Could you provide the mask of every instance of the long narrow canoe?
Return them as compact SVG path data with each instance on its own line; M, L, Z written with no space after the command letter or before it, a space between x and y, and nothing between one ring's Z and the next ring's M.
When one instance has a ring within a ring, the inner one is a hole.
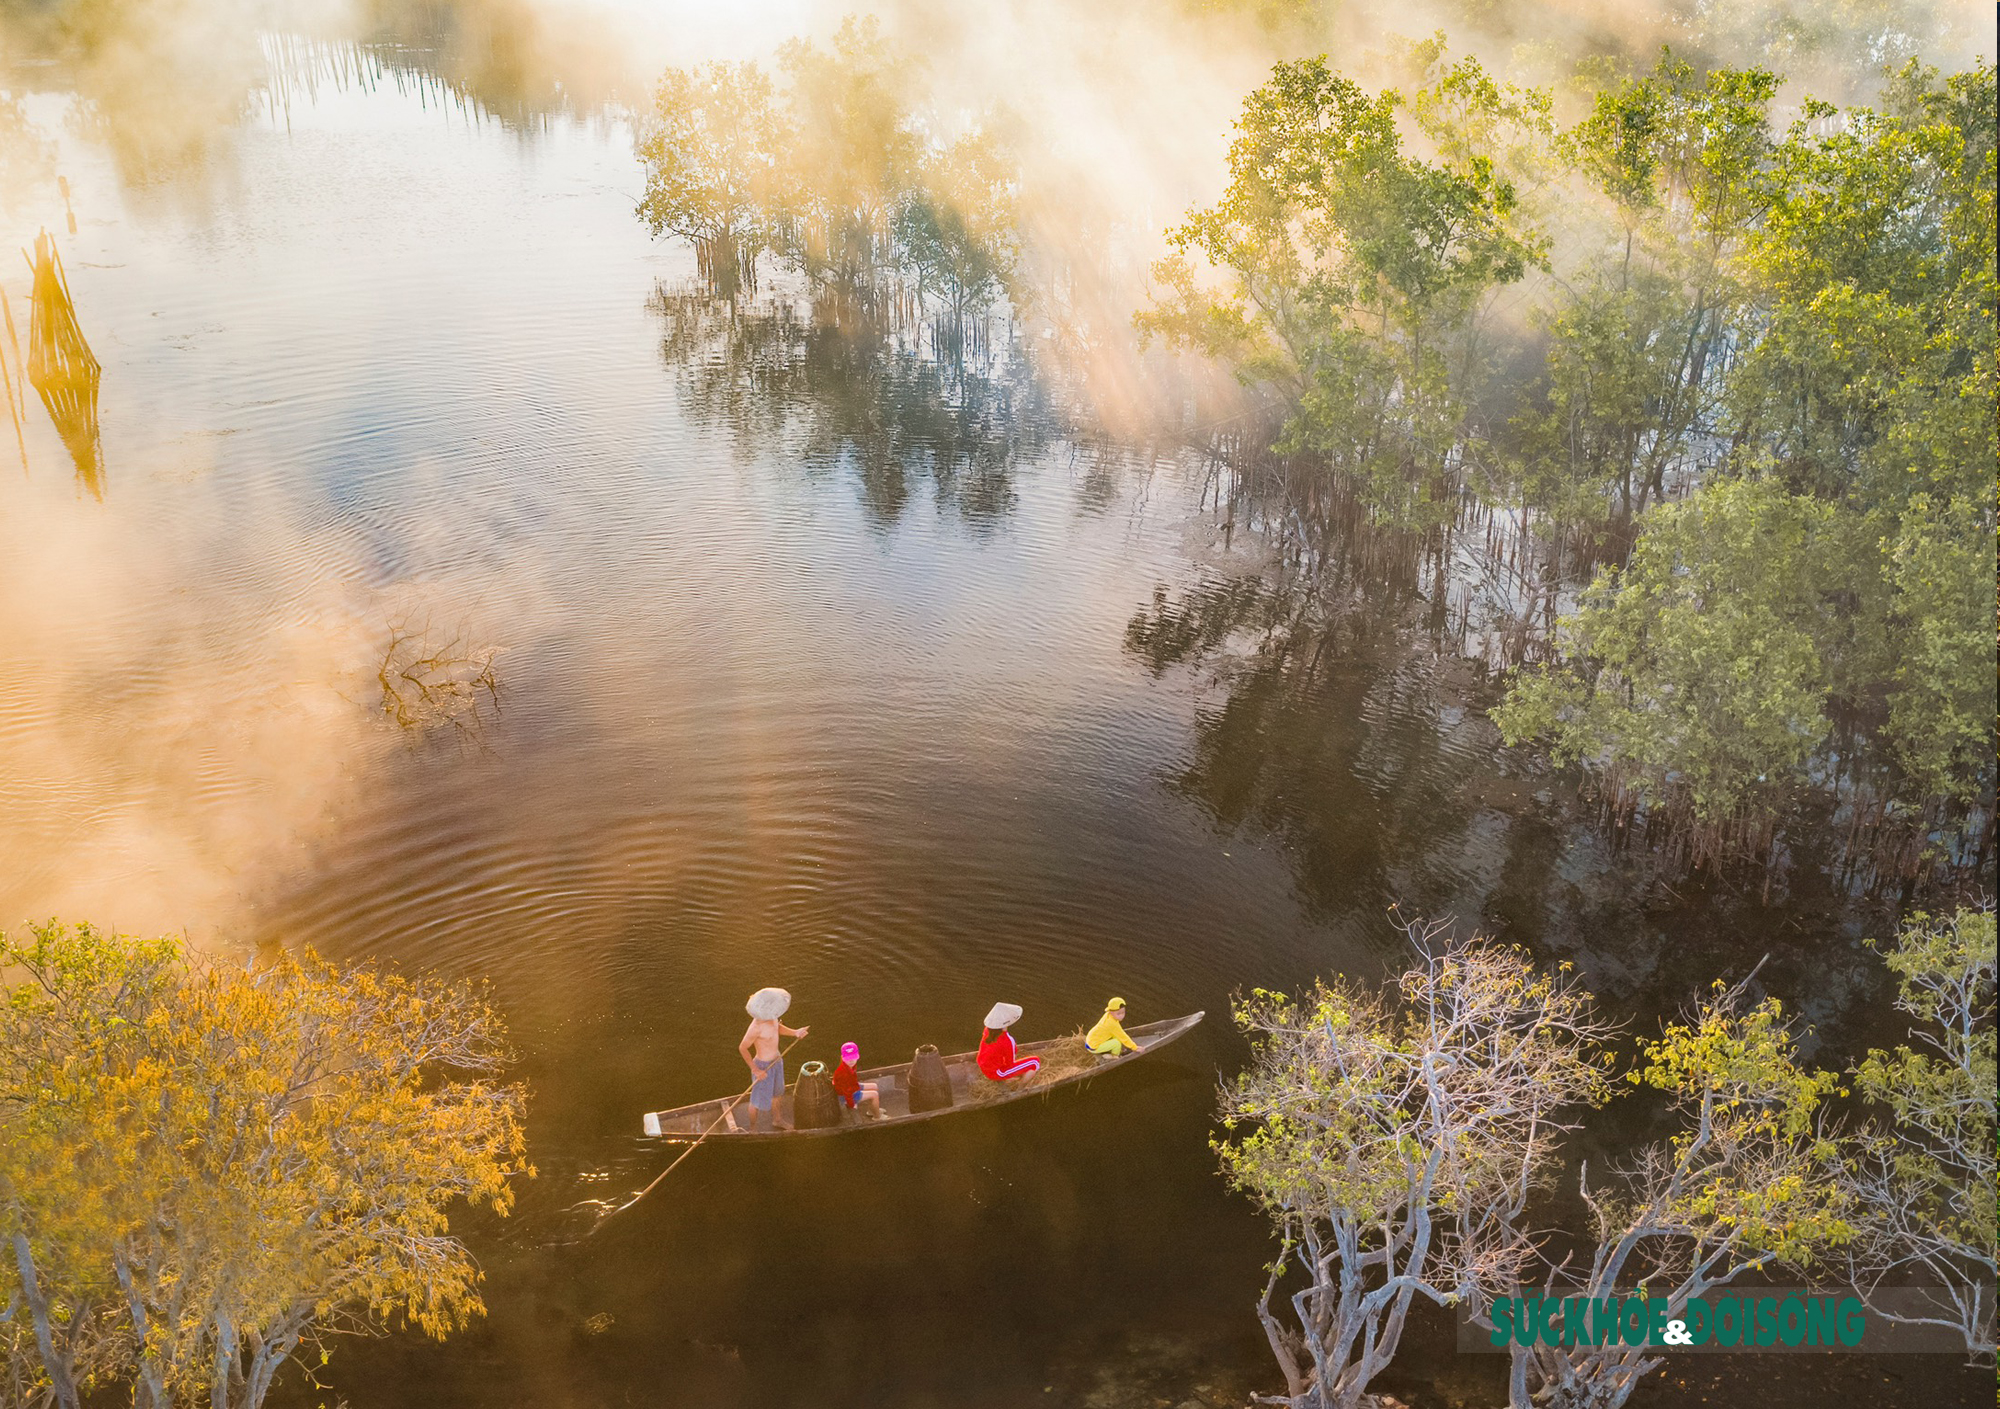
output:
M1127 1028L1140 1051L1098 1059L1084 1069L1039 1082L1026 1077L994 1084L978 1070L975 1051L943 1058L955 1097L952 1106L912 1114L908 1104L908 1063L864 1070L858 1076L878 1084L882 1114L879 1119L843 1109L839 1125L803 1130L792 1128L792 1095L790 1089L775 1101L776 1128L750 1129L748 1100L739 1096L645 1114L642 1125L647 1135L684 1143L704 1137L713 1140L756 1140L838 1134L856 1130L911 1124L954 1113L985 1108L1045 1092L1098 1075L1151 1054L1197 1026L1205 1014L1200 1013ZM1019 1045L1021 1056L1040 1054L1073 1037Z

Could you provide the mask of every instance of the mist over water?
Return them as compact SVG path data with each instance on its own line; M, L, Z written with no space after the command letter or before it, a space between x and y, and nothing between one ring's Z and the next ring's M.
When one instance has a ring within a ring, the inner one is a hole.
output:
M1154 649L1171 614L1277 570L1205 503L1205 465L1145 428L1157 387L1127 341L1121 295L1186 202L1213 195L1230 119L1278 40L1194 43L1210 20L1165 16L1162 41L1121 12L1022 6L973 22L892 11L975 108L1012 92L1049 166L1095 174L1084 200L1044 171L1044 227L1100 232L1069 330L1098 345L1082 395L1031 357L1044 325L997 313L976 356L942 360L920 326L865 352L829 333L780 279L728 318L698 293L694 255L633 217L643 180L618 102L662 63L754 55L839 17L800 7L720 19L487 7L458 16L464 53L404 34L353 46L214 22L197 94L120 92L116 42L82 64L11 46L0 246L56 233L82 325L103 365L101 499L30 396L25 474L0 451L0 924L54 915L226 949L275 944L490 981L522 1051L536 1179L507 1226L473 1225L491 1318L440 1347L408 1336L342 1346L318 1393L288 1372L283 1402L382 1406L798 1403L916 1405L1235 1403L1271 1379L1251 1308L1271 1248L1258 1216L1225 1193L1207 1150L1215 1079L1242 1058L1224 1012L1231 991L1393 963L1389 902L1456 914L1582 963L1598 989L1654 1013L1742 959L1744 928L1798 936L1766 976L1837 1038L1871 979L1866 915L1803 882L1780 908L1730 893L1664 897L1566 810L1544 770L1500 753L1481 676L1425 647L1410 595L1382 584L1308 654L1261 658L1246 626L1215 656ZM1025 1005L1024 1036L1070 1032L1117 991L1140 1021L1206 1008L1209 1024L1153 1064L1057 1097L866 1139L699 1153L650 1200L582 1245L576 1204L642 1187L666 1157L638 1136L640 1112L736 1090L742 997L766 982L789 986L818 1058L852 1037L870 1064L969 1046L996 996ZM498 698L470 730L411 736L383 718L378 670L398 628L491 651ZM1891 1391L1849 1365L1769 1391L1769 1402L1973 1403L1976 1373ZM1396 1392L1478 1403L1481 1368L1431 1364L1415 1335ZM25 332L24 271L0 276Z

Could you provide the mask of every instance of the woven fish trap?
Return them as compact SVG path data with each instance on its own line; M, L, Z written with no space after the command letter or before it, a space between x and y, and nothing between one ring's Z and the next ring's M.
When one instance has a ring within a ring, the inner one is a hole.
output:
M34 256L28 261L33 274L27 377L66 439L72 429L94 428L101 369L78 324L65 272L53 239L45 230L36 237Z

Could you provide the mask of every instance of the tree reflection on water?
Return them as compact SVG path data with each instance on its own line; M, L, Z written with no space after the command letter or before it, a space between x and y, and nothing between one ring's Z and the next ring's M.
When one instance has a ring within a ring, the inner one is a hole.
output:
M233 141L244 116L265 107L281 118L297 98L325 90L369 89L379 84L416 87L441 104L454 103L514 128L541 126L553 114L593 109L632 85L609 31L599 22L554 25L525 0L432 0L406 5L374 0L322 13L279 15L233 0L165 7L122 0L60 0L44 5L0 7L0 49L59 74L77 95L70 125L111 152L125 181L135 185L210 175ZM0 184L17 189L21 163L42 161L38 135L21 144L19 111L10 98L0 98Z
M1199 804L1225 829L1249 828L1280 838L1291 857L1306 900L1325 915L1374 914L1396 897L1428 904L1445 897L1417 894L1462 870L1482 809L1467 793L1525 794L1520 782L1498 777L1487 723L1477 712L1480 674L1429 638L1422 600L1380 580L1355 579L1341 587L1282 572L1203 579L1175 594L1160 586L1127 626L1125 646L1157 676L1181 667L1205 678L1213 693L1197 710L1190 760L1173 778L1173 787Z
M1064 432L1055 398L1016 347L978 339L969 355L954 355L955 342L913 317L884 331L865 320L835 318L830 309L777 298L735 305L702 289L673 290L661 285L650 302L662 321L661 356L675 375L683 406L694 421L730 430L745 452L781 454L812 472L835 472L852 466L870 520L884 528L899 520L918 486L928 483L939 507L951 507L970 527L990 526L1013 509L1017 468L1048 450Z
M1189 748L1165 780L1226 835L1271 839L1283 849L1303 902L1327 925L1396 945L1381 923L1386 906L1457 917L1528 945L1546 959L1575 961L1599 995L1625 1003L1645 1021L1666 1015L1719 974L1737 973L1765 954L1764 981L1804 1005L1828 1042L1847 1042L1865 1024L1881 985L1856 944L1826 944L1826 937L1891 923L1890 901L1851 892L1826 854L1824 818L1804 827L1793 867L1767 891L1762 871L1685 873L1637 834L1611 826L1542 759L1502 748L1487 712L1502 690L1496 671L1462 653L1455 619L1436 612L1421 575L1381 573L1366 545L1350 544L1304 570L1266 562L1157 588L1127 622L1125 650L1156 677L1191 677L1198 691Z

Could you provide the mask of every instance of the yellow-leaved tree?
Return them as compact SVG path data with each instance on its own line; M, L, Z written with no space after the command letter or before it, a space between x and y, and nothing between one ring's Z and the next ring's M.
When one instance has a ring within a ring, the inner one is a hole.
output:
M481 1312L478 1267L448 1224L448 1208L461 1199L507 1212L513 1177L526 1174L522 1087L496 1079L509 1055L497 1014L471 987L336 967L308 953L243 965L197 956L173 938L143 941L53 922L0 942L0 1281L11 1402L72 1408L94 1389L129 1382L138 1409L205 1400L211 1409L256 1409L286 1361L334 1330L407 1324L439 1338Z

